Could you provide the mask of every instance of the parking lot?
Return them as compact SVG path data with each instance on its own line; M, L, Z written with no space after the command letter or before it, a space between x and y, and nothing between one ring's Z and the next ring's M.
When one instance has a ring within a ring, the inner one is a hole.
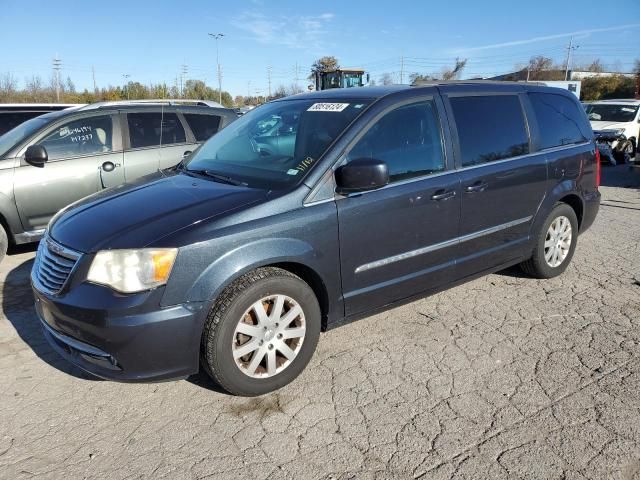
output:
M604 168L602 208L594 226L580 238L574 260L564 276L544 282L525 277L516 267L323 334L311 364L297 381L277 393L254 399L238 398L221 393L204 376L160 384L121 384L97 380L68 365L46 345L32 307L29 279L34 247L15 249L0 266L2 313L0 323L0 478L252 478L640 478L640 170L623 166Z

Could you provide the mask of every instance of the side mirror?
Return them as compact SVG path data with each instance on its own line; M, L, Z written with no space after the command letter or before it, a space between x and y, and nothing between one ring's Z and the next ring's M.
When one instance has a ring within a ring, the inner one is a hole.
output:
M31 165L39 168L43 168L48 160L48 155L46 150L44 146L38 145L32 145L27 148L25 155L25 161Z
M360 158L352 161L336 169L335 176L337 187L337 193L344 194L372 190L383 187L389 183L389 176L387 164L382 161L369 158Z

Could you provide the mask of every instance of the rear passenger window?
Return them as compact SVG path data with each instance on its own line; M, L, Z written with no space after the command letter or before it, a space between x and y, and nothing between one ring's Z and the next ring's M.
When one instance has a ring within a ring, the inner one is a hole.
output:
M579 127L579 117L580 113L575 102L561 95L542 93L530 93L529 96L537 119L541 137L541 147L542 149L582 142L586 140Z
M208 140L212 136L218 131L221 120L220 116L216 115L198 114L183 114L195 137L196 141L200 142Z
M347 159L349 161L361 158L371 158L384 161L388 167L391 182L426 175L444 170L445 164L439 125L433 101L427 101L400 107L386 114L369 129L350 152Z
M141 113L131 113L127 114L129 132L131 143L131 148L136 148L149 147L169 144L184 143L186 140L184 129L176 114L171 112L162 114L161 112L145 112Z
M477 165L523 155L529 153L528 136L520 101L517 95L494 95L484 96L454 97L450 99L459 139L463 167Z

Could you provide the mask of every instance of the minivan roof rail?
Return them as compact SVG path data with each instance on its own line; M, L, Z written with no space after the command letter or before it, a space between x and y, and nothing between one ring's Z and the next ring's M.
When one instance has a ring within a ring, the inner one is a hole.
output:
M227 108L220 104L220 103L208 100L190 99L145 99L143 100L134 100L108 101L98 102L89 104L81 108L84 110L96 109L100 108L117 106L138 105L182 105L203 106L217 108Z
M520 85L525 84L545 86L545 82L533 81L508 81L484 79L470 79L466 80L421 80L413 83L410 85L415 87L419 86L438 85L463 84L505 84Z

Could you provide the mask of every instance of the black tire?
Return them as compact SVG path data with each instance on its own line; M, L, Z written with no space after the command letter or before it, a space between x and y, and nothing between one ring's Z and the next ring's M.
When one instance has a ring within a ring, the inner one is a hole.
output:
M0 225L0 261L1 263L7 253L8 245L8 237L6 232L2 225Z
M276 267L264 267L249 273L236 280L223 291L212 308L205 323L201 344L201 364L212 379L230 394L245 396L256 396L265 394L285 386L296 378L308 364L315 350L321 330L321 313L317 298L308 284L294 274ZM244 373L233 358L232 348L236 339L235 330L246 311L255 303L270 295L285 295L294 300L302 308L306 328L303 340L298 352L289 365L280 372L266 378L254 378Z
M622 148L613 152L615 159L617 164L625 164L630 162L634 158L635 154L635 146L631 140L624 143Z
M557 203L543 224L537 235L535 246L531 258L520 264L523 271L533 277L543 279L553 278L563 273L569 264L575 251L578 235L578 223L576 214L572 207L564 203ZM566 257L558 266L554 267L548 264L545 258L545 242L547 238L547 233L553 221L562 216L566 217L569 221L571 226L571 242L569 250Z

